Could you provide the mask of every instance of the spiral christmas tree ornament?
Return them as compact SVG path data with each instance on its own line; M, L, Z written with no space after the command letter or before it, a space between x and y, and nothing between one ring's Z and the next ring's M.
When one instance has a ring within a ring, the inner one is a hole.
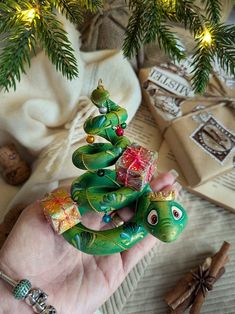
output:
M72 183L70 195L64 191L57 191L46 196L41 202L45 215L55 231L62 235L71 244L78 249L88 254L97 255L108 255L120 252L130 248L141 240L149 233L166 243L176 240L187 224L187 214L183 207L175 201L175 195L172 191L166 192L153 192L149 183L156 169L157 153L149 150L135 143L131 143L124 133L126 126L127 114L126 110L115 103L109 98L109 93L99 80L97 88L91 93L91 100L98 109L100 115L88 118L84 124L84 129L87 134L87 145L80 147L73 153L72 160L75 166L86 171ZM119 209L136 202L136 211L134 216L129 222L114 224L116 228L105 230L92 230L82 224L82 216L90 210L102 214L104 222L108 223L114 219L113 213ZM97 136L107 139L107 143L93 142ZM105 169L115 164L115 170Z

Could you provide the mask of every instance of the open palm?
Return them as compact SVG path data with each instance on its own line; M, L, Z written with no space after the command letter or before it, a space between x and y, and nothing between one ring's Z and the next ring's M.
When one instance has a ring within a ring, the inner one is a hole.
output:
M63 237L55 234L47 223L38 202L36 202L25 209L21 215L0 252L0 268L8 275L16 280L25 278L30 280L33 287L38 287L42 289L49 295L48 303L54 305L59 314L76 314L81 313L88 314L92 313L104 303L108 298L118 287L132 268L156 243L156 239L151 236L147 237L128 251L108 256L93 256L82 253L66 242ZM31 314L33 310L27 304L14 299L11 293L10 288L7 284L2 281L0 283L0 305L1 303L0 313L14 314L18 313ZM170 173L160 176L151 183L154 190L161 190L169 187L174 181L174 177ZM101 228L100 217L96 217L91 213L84 218L84 224L89 223L89 227L96 229ZM129 219L132 214L130 209L123 209L119 211L119 215L125 220Z

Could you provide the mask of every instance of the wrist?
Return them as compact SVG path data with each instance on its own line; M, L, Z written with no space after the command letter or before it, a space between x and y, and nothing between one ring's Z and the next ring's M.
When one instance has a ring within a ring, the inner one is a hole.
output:
M9 283L5 282L1 277L0 279L0 314L10 314L8 313L15 314L22 313L27 314L31 314L33 313L32 308L25 303L24 300L18 300L14 298L13 291L14 287L12 287ZM6 254L4 254L4 259L3 256L3 250L0 250L0 271L1 271L9 277L13 279L13 280L17 282L22 279L23 279L22 275L15 271L9 266L11 265L6 264L8 260Z

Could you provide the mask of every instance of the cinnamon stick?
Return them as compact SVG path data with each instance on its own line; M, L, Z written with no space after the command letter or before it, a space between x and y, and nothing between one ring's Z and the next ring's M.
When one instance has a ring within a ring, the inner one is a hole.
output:
M194 290L195 286L195 284L193 284L194 279L193 277L193 273L197 272L198 268L199 267L195 267L191 272L186 274L181 280L179 280L175 287L165 295L164 299L167 304L174 310L182 303L187 303L183 302L191 295ZM204 271L208 269L210 267L212 260L212 258L206 258L202 266Z
M228 242L224 241L224 242L220 249L217 253L212 259L212 266L211 264L209 275L213 277L217 277L216 276L219 271L225 264L228 257L227 256L228 251L231 245Z
M184 293L188 291L190 283L191 285L193 278L193 277L191 273L187 273L184 277L177 282L176 286L167 293L164 297L165 302L173 309L177 308L174 306L174 302L181 297ZM198 268L194 268L193 271L196 271L197 269Z
M194 299L194 295L193 294L181 304L175 309L173 309L171 308L169 312L171 314L180 314L184 313L186 309L190 307Z
M189 299L186 300L179 306L174 310L170 313L179 314L180 314L184 312L188 307L192 305L192 306L189 313L192 314L200 313L200 310L205 298L205 297L207 294L204 296L201 290L200 292L202 295L197 299L194 294L191 295ZM225 273L225 269L223 266L219 271L216 278L214 279L214 283ZM198 305L197 302L199 302L199 303ZM200 303L201 302L202 300L202 303ZM202 298L203 296L203 300ZM201 306L199 305L201 304Z
M200 311L205 298L201 290L200 290L196 296L191 308L189 312L191 314L200 314Z
M199 314L203 303L207 294L207 290L203 291L204 290L200 289L195 296L195 289L197 284L192 274L198 271L198 266L192 270L192 273L187 273L176 285L174 288L165 295L164 299L170 308L170 313L179 314L183 313L186 309L192 305L190 310L190 314ZM230 245L229 243L225 241L218 252L211 258L207 258L201 266L203 271L208 270L208 275L210 278L210 283L213 284L224 274L225 270L224 266L228 261L229 259L227 255Z
M224 268L224 266L228 259L227 253L230 247L230 245L228 242L224 241L224 242L220 249L217 253L212 259L212 263L210 268L209 271L209 276L214 277L214 282L216 281L215 279L217 278L219 273L220 273L220 270ZM202 291L199 291L199 292L195 298L195 299L189 313L192 314L199 314L203 303L205 298Z

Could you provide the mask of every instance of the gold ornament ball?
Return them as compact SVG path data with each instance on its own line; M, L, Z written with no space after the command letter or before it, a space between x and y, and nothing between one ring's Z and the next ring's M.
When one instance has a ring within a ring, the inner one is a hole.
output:
M92 144L95 140L94 136L90 135L88 135L86 139L87 143Z

